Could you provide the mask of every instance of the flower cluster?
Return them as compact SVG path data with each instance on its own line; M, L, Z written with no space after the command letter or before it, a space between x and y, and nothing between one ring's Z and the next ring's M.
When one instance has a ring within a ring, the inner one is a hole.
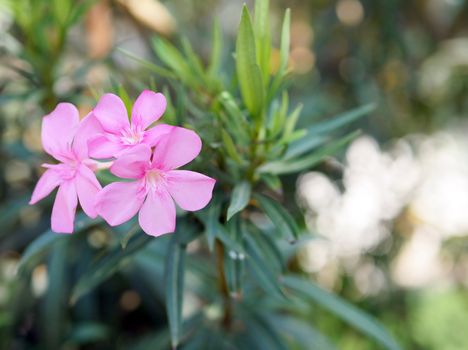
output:
M175 202L180 208L190 211L200 210L208 204L211 199L215 180L197 172L176 169L192 161L200 152L202 144L199 136L194 132L185 128L161 124L151 127L163 114L166 108L166 100L163 95L145 89L135 101L129 121L125 105L119 97L113 94L104 94L91 112L80 121L78 112L75 106L69 103L61 103L48 115L43 118L42 127L42 142L44 150L57 160L60 164L42 164L46 170L39 180L33 192L30 204L34 204L47 196L58 186L58 190L52 211L51 226L53 231L61 233L73 233L76 208L79 202L84 212L91 218L100 216L113 227L129 220L137 214L140 226L149 235L157 236L174 231L176 218ZM124 180L112 183L102 188L96 177L95 172L103 167L110 167L110 172Z

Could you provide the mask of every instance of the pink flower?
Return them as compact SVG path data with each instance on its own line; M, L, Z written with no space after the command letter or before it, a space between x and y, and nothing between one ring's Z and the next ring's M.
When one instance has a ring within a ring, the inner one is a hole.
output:
M117 96L110 93L103 95L92 112L99 122L102 128L98 136L93 137L89 142L89 153L91 157L99 159L116 157L124 151L143 143L151 147L154 146L160 136L168 132L172 128L168 125L162 124L146 130L149 126L160 118L166 109L166 98L160 93L156 93L149 90L144 90L136 100L132 110L131 122L129 122L126 108L122 100Z
M88 116L80 123L78 111L75 106L69 103L60 103L51 113L43 118L42 127L42 143L46 152L62 163L56 164L42 164L47 169L40 178L33 192L30 204L34 204L50 194L57 186L59 187L53 207L51 221L52 230L59 233L69 233L73 232L75 214L78 201L86 214L94 219L97 215L95 208L95 196L102 189L94 173L96 163L88 158L88 137L93 134L98 126L96 121Z
M122 178L136 180L128 182L115 182L105 187L98 195L96 203L96 210L110 225L114 226L126 222L139 212L139 224L148 235L158 236L175 230L176 212L174 201L184 210L193 211L201 209L207 205L211 199L215 180L200 173L184 170L173 170L192 161L199 153L201 149L201 140L195 132L181 127L173 127L168 134L162 136L157 144L153 153L148 145L142 144L137 146L121 155L114 163L110 169L113 174Z

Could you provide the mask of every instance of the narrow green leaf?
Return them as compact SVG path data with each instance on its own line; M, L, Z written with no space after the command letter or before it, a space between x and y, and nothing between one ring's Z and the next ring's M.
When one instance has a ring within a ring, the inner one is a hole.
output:
M129 116L130 118L133 105L132 101L123 85L119 84L118 89L118 94L124 103L125 106L127 111L128 116Z
M143 59L126 50L122 48L117 48L117 51L121 52L121 53L130 58L138 63L143 67L151 71L160 76L172 79L175 79L176 77L172 72L153 63Z
M236 147L232 138L228 132L224 129L221 130L224 149L225 149L228 156L237 163L241 165L245 163L245 162L241 157L239 152Z
M291 20L290 9L286 9L284 17L282 27L281 36L280 59L280 65L278 75L284 76L287 68L289 58L290 42L290 24Z
M233 215L243 210L247 205L250 199L251 191L251 185L248 181L243 181L235 185L233 190L231 199L230 204L227 211L227 220L229 221Z
M229 232L224 226L219 223L217 223L216 233L216 237L228 248L228 251L232 251L237 254L239 253L246 254L244 249L243 246L232 237L231 236Z
M236 69L242 97L247 108L254 118L259 118L263 107L264 97L264 93L261 72L257 63L256 52L255 39L249 12L244 4L236 45Z
M223 108L226 112L226 116L223 118L223 122L228 129L233 133L235 140L241 144L246 145L250 142L249 131L249 125L244 115L237 104L234 99L228 91L224 91L219 95L218 100Z
M185 247L178 243L177 233L174 233L169 248L165 268L166 300L166 309L170 328L172 348L176 348L179 344L182 332L182 317L183 297L184 283L185 261Z
M324 134L333 131L353 122L362 117L366 115L375 109L377 105L370 103L359 107L349 111L343 113L331 118L328 120L318 123L310 128L308 130L309 135L315 134Z
M241 252L240 254L230 251L226 254L224 254L224 271L230 296L236 299L240 298L242 291L242 277L244 269L244 263L245 257Z
M333 313L354 327L376 340L382 345L389 350L401 350L401 348L380 322L371 316L363 312L351 304L340 298L320 288L316 284L309 280L293 276L285 276L283 279L283 285L291 290L312 300Z
M287 350L288 348L281 336L279 329L276 329L270 320L272 315L247 314L244 318L244 322L246 323L246 333L245 337L250 338L252 343L253 343L249 349L264 350Z
M291 159L306 153L322 145L329 140L329 137L318 135L310 135L306 134L305 136L289 145L287 150L284 156L284 159Z
M254 22L254 26L256 46L257 62L262 73L264 85L267 86L269 82L270 68L271 42L270 35L269 12L269 0L256 0L255 3Z
M264 212L269 218L273 223L276 229L282 236L287 238L290 242L294 242L297 238L299 234L299 229L294 219L286 210L286 209L273 199L269 197L258 194L257 193L254 197L259 203L261 207Z
M71 298L71 302L74 303L83 296L117 272L128 263L129 263L133 255L147 245L151 241L152 237L145 234L140 234L140 235L132 237L124 250L121 248L120 244L113 250L95 263L90 265L86 272L82 275L73 289Z
M272 100L276 94L280 87L287 73L288 62L289 58L290 42L290 9L286 9L282 27L281 37L280 58L280 63L278 71L275 76L271 85L268 95L268 101Z
M38 236L35 240L31 242L23 253L18 266L19 273L23 273L31 269L37 265L58 242L69 239L66 235L56 233L50 230ZM79 214L76 219L75 230L75 234L85 230L90 227L97 224L102 221L100 220L91 219L83 214Z
M279 175L280 174L296 173L309 168L319 163L325 158L335 154L360 134L360 131L356 131L346 136L323 147L316 152L306 156L292 159L286 159L270 162L263 165L256 170L260 173L267 173Z
M208 245L210 252L213 252L216 235L217 226L219 225L219 219L221 211L221 201L219 196L215 195L214 196L209 206L204 211L198 212L198 216L205 226L206 236Z
M253 238L251 238L249 234L244 235L245 249L247 253L247 263L251 266L254 273L257 278L259 285L267 292L272 292L279 297L284 298L284 294L279 283L279 276L271 268L270 262L268 260L262 253L262 252Z
M213 23L212 36L212 44L211 53L208 70L208 74L212 76L216 76L219 72L221 64L222 56L222 37L221 26L219 20L215 19Z
M154 50L163 63L172 69L178 79L186 84L190 86L197 86L198 82L197 77L195 73L197 72L197 67L192 67L196 69L194 69L190 66L186 57L184 57L176 47L166 40L159 38L152 41Z

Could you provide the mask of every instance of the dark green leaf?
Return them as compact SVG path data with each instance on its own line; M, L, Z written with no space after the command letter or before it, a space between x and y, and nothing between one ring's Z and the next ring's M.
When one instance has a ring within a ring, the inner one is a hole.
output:
M283 237L287 237L288 240L292 242L296 240L299 234L299 229L296 223L291 215L287 212L285 208L281 206L278 202L269 197L257 194L253 197L258 201L261 207L264 212L270 219L273 223L276 229Z
M171 341L173 348L176 348L179 344L182 332L182 317L183 295L184 286L185 258L185 249L178 241L177 233L174 233L169 249L165 266L166 303L166 308L169 322L171 337Z
M261 173L269 173L278 175L281 174L296 173L308 169L321 162L326 157L336 154L341 149L358 136L361 132L356 131L338 140L332 142L318 150L318 151L306 156L293 159L286 159L270 162L263 165L256 170Z
M385 328L381 325L379 321L338 297L320 288L316 284L309 280L293 276L284 276L283 283L285 287L312 300L335 314L339 317L364 333L372 337L389 350L401 350L401 348Z
M325 134L340 128L366 115L375 109L377 105L370 103L349 111L343 113L337 116L333 117L328 120L317 124L308 129L308 136L314 134L314 135L321 134Z
M264 93L261 72L257 63L256 52L255 39L249 12L246 6L244 4L236 45L236 63L237 77L239 82L241 94L244 102L247 108L254 118L259 117L263 106Z
M125 250L121 248L120 244L117 246L100 260L95 263L90 265L88 269L79 279L73 290L71 298L71 302L74 303L80 298L113 275L126 265L131 259L133 255L147 245L150 241L154 238L145 234L141 234L131 238Z
M251 238L249 234L244 235L245 248L247 255L247 263L251 266L254 273L260 286L268 293L273 293L280 297L284 297L284 294L280 286L278 276L271 268L270 262L267 259L262 253L256 242Z
M235 185L233 190L231 199L230 204L227 211L227 220L229 221L233 215L243 210L247 205L250 199L251 191L251 185L248 181L243 181Z

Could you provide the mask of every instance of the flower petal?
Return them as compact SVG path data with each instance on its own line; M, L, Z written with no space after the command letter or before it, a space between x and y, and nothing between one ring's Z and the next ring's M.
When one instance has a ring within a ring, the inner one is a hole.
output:
M154 92L149 90L144 90L139 96L135 102L132 111L132 124L136 126L140 126L143 130L156 121L162 116L165 111L167 103L165 98L163 94Z
M213 190L216 180L202 174L196 172L184 170L174 170L168 172L166 177L168 190L172 197L181 208L185 210L192 211L200 210L208 204L212 197Z
M89 158L88 149L88 141L92 138L104 132L103 128L95 116L91 112L81 121L78 127L74 138L72 147L74 152L80 160Z
M54 110L43 118L41 135L43 148L49 154L58 160L62 161L71 158L71 145L77 128L79 123L79 115L78 111L74 105L69 103L59 103Z
M139 144L129 149L121 154L114 162L110 169L111 173L122 178L133 179L138 179L144 177L147 166L148 168L151 157L151 151L150 147L144 144Z
M31 205L36 203L47 196L60 184L61 180L59 174L59 172L53 169L47 169L42 175L39 179L33 191L31 199L29 203Z
M116 182L104 187L97 195L96 204L96 211L101 216L112 226L119 225L131 219L138 211L141 207L145 198L144 193L141 192L142 186L141 181L135 181L133 182Z
M174 126L166 124L159 124L145 131L144 135L143 142L151 147L153 147L161 140L163 136L171 132L174 127Z
M102 125L103 129L107 131L115 134L119 134L121 130L129 127L129 122L126 108L122 100L117 96L111 93L107 93L102 96L99 101L95 108L93 109L93 113Z
M68 181L61 184L58 191L53 207L52 212L51 223L51 227L54 232L61 233L72 233L74 228L74 221L77 204L78 201L75 186L73 181Z
M89 156L93 158L100 159L105 159L113 157L120 152L126 148L117 140L117 139L114 135L110 134L104 134L106 135L101 135L91 138L88 142Z
M175 169L188 163L194 159L200 152L202 144L199 136L194 131L180 127L175 127L166 135L162 136L161 140L156 146L153 159L153 164L160 169L169 170Z
M75 179L76 189L80 204L83 210L89 217L93 218L97 218L97 212L95 207L96 201L96 197L98 193L102 188L96 178L94 172L90 170L86 165L80 165L79 172Z
M144 232L153 236L158 236L167 233L174 232L176 220L176 212L174 203L168 192L161 188L158 192L154 191L150 191L139 213L139 223Z

